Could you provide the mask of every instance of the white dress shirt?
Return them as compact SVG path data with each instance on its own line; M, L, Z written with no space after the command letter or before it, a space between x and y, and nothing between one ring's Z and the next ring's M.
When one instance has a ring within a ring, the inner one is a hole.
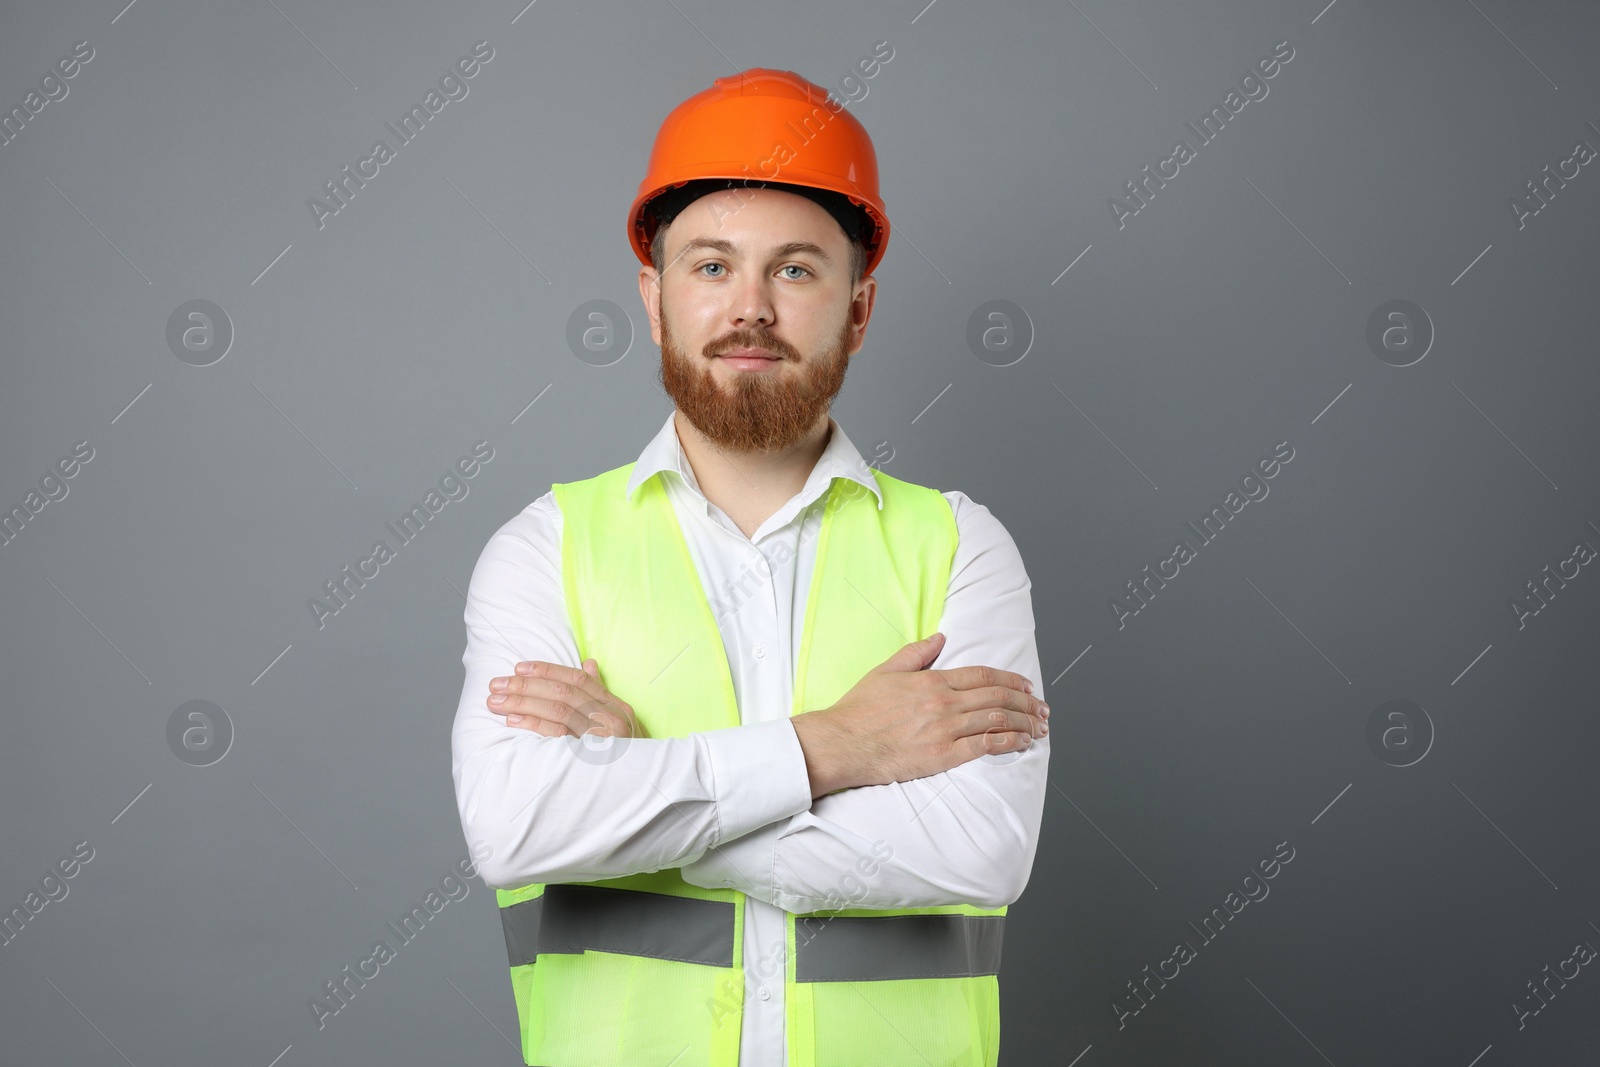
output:
M701 492L670 416L636 461L629 488L660 472L720 628L743 725L672 738L629 740L626 754L612 762L573 759L574 737L548 737L508 725L485 705L490 678L512 674L515 662L538 659L582 668L565 605L561 560L562 517L552 489L498 529L485 546L472 575L466 605L465 680L453 727L453 775L464 836L494 850L477 868L489 886L598 880L675 866L694 885L748 893L743 954L746 978L740 1067L786 1067L784 1000L785 912L847 907L894 908L966 903L992 909L1020 897L1033 864L1046 785L1048 734L1023 752L981 757L936 775L905 782L848 789L813 800L802 750L790 720L796 665L826 494L836 476L855 480L881 498L867 463L830 416L831 437L803 488L748 538ZM1027 572L1012 537L986 507L950 490L958 538L940 629L947 640L932 669L987 665L1024 675L1044 700ZM890 853L869 878L856 866Z

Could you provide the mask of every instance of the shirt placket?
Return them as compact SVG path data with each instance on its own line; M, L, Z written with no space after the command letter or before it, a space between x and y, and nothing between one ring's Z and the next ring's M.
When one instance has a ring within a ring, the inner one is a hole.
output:
M719 621L743 723L748 724L788 716L793 697L796 649L793 630L799 624L796 585L802 536L813 509L805 506L782 527L767 533L758 544L743 535L726 514L706 500L694 485L684 483L696 499L696 548L709 578L722 589L727 609ZM743 954L746 978L740 1067L787 1067L784 1015L784 985L786 946L785 911L756 897L747 897Z
M772 563L767 554L775 540L785 535L780 530L757 545L746 542L746 560L756 592L744 602L736 622L741 647L748 658L744 669L749 708L755 718L768 720L787 714L792 666L786 662L784 632L788 617ZM747 898L747 976L746 1005L755 1015L763 1046L758 1063L776 1065L786 1063L784 1035L784 923L782 910L756 898Z

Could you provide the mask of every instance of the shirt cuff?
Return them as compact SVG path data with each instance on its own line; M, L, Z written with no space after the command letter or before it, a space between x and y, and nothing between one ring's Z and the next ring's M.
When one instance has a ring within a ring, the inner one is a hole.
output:
M718 826L717 845L742 836L758 828L809 809L812 803L811 785L803 751L790 719L785 718L703 732L712 770Z

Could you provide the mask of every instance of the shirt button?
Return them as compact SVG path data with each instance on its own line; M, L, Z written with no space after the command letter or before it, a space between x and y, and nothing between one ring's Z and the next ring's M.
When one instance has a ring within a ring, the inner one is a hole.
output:
M764 658L766 651L764 644L756 644L753 649L754 655L758 658Z
M761 986L758 990L758 997L764 1001L770 999L771 995L769 988L765 986Z

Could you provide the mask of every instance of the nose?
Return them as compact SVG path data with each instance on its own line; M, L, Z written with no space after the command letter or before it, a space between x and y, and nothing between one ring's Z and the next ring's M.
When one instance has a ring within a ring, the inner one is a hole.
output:
M773 325L775 316L768 280L758 274L747 277L738 283L733 293L729 313L730 322L734 327L751 328L767 328Z

